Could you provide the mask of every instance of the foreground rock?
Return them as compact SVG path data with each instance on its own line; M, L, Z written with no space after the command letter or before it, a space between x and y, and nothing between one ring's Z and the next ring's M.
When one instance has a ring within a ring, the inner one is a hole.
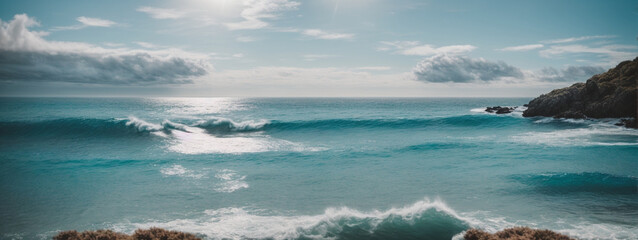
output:
M134 234L130 235L115 232L111 230L102 230L78 232L74 230L61 232L52 238L55 240L201 240L201 239L192 234L175 231L171 231L159 228L151 228L147 230L137 229Z
M549 93L541 95L529 102L528 107L522 114L526 117L540 116L562 118L636 118L638 98L636 94L638 82L638 57L632 61L626 61L622 62L615 67L604 73L595 75L584 83L577 83L569 87L554 90ZM636 121L626 121L628 127L636 127Z
M533 229L526 227L515 227L513 228L508 228L493 234L480 230L476 229L472 229L467 231L464 235L465 240L572 240L574 239L562 234L561 234L548 230L541 230Z
M516 109L518 107L507 107L495 106L493 107L487 107L485 111L490 113L503 114L510 113Z

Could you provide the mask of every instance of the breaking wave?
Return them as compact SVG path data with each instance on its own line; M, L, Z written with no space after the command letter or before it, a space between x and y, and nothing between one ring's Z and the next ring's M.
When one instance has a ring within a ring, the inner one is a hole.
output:
M315 215L285 216L272 216L262 215L257 211L251 211L244 208L224 208L205 211L202 217L195 219L181 219L164 222L152 222L115 226L118 230L131 231L137 228L147 228L153 226L201 234L211 239L451 239L470 227L469 223L440 200L432 201L426 199L408 206L397 208L392 208L384 211L376 210L366 212L344 207L326 209L323 214Z

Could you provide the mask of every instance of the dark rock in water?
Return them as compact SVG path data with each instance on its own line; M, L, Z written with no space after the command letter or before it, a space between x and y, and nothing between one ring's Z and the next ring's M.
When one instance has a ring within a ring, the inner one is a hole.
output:
M615 123L615 125L620 126L624 126L634 128L638 128L638 121L635 119L622 119L617 123Z
M632 61L625 61L619 64L615 67L604 73L592 76L586 83L576 83L569 87L554 90L549 93L541 95L529 102L528 107L522 114L526 117L543 116L547 117L568 118L636 118L638 97L637 99L638 71L638 57Z
M517 107L507 107L496 106L492 107L487 107L485 111L487 112L499 114L511 113Z

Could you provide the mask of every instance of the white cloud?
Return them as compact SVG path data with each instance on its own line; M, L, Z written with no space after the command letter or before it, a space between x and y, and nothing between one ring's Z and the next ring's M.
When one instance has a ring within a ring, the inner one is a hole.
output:
M148 48L151 49L156 48L160 48L160 46L158 46L158 45L146 42L134 42L138 45L144 48Z
M557 39L552 40L542 41L542 43L554 44L567 43L573 42L580 41L595 39L600 39L613 38L616 36L610 35L596 35L592 36L572 37L571 38Z
M382 51L389 51L394 50L396 53L404 55L423 56L429 56L443 54L452 55L461 54L473 51L476 47L472 45L453 45L438 47L428 44L422 45L417 41L381 41L382 46L376 49Z
M122 48L104 48L90 44L77 42L48 41L43 38L44 32L29 31L28 27L38 25L36 21L25 14L15 15L15 18L9 22L0 21L0 80L5 81L73 82L78 83L141 85L190 83L194 78L207 74L212 68L206 55L187 52L179 49L147 50L141 50Z
M95 18L91 18L82 16L75 19L81 24L69 26L56 27L50 30L56 31L65 30L77 30L82 29L88 27L110 27L116 24L117 23L110 20Z
M319 29L307 29L301 32L305 35L313 37L320 39L332 40L341 39L352 39L354 36L354 34L338 33L327 32Z
M548 67L538 70L521 70L521 69L501 61L496 62L490 61L480 58L471 58L463 56L436 55L419 62L413 70L416 79L420 81L435 83L461 83L465 84L474 83L487 83L489 82L501 84L521 84L521 86L554 83L562 83L583 82L592 76L604 72L608 69L600 66L569 66L559 69Z
M540 70L527 73L527 77L532 80L542 81L547 82L583 82L596 74L604 73L607 69L603 67L599 66L569 66L562 69L551 68L553 67L544 68Z
M109 27L117 23L114 22L109 20L108 20L96 18L92 18L81 16L82 17L78 17L77 20L78 21L84 25L86 26L103 27Z
M480 58L471 58L463 56L454 56L439 54L425 59L417 64L413 71L417 80L427 82L450 82L459 83L484 82L501 80L505 78L523 78L524 76L521 70L503 62L493 62Z
M273 19L278 17L281 12L285 11L296 10L300 3L298 2L287 0L245 0L242 4L246 7L241 11L240 15L243 21L235 22L229 22L225 24L228 29L233 30L258 29L269 26L269 23L264 20L267 19Z
M607 59L608 63L606 64L615 64L621 61L632 59L638 54L638 46L632 45L608 45L592 47L581 45L575 44L577 45L555 45L551 46L547 49L540 51L540 55L544 57L551 57L558 56L566 54L595 54L603 57Z
M141 7L137 9L137 11L142 12L149 14L152 18L159 19L176 19L183 18L186 14L185 12L174 9L162 8L158 8L146 6L145 7Z
M542 48L545 46L542 44L528 44L530 45L525 45L506 47L498 50L503 51L527 51Z

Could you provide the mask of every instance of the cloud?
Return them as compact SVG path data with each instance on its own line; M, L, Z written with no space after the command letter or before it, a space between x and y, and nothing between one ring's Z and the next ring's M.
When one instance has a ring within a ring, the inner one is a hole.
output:
M280 12L292 10L296 10L300 3L288 0L245 0L242 4L246 7L241 11L240 15L243 21L235 22L229 22L225 24L228 29L233 30L258 29L269 26L269 23L264 20L267 19L273 19L279 16Z
M208 56L195 53L186 52L178 49L151 50L140 50L121 48L104 48L90 44L75 42L47 41L43 38L46 34L42 32L30 31L28 27L38 25L38 22L24 14L14 15L14 19L9 22L0 21L0 81L67 82L97 84L130 85L177 84L193 82L193 78L205 75L212 69L208 61Z
M82 16L75 19L82 24L69 26L56 27L52 29L53 31L68 30L77 30L82 29L88 27L110 27L116 24L117 23L110 20L95 18L91 18Z
M417 64L417 66L412 70L417 80L427 82L452 82L457 83L486 82L500 80L504 78L523 78L524 76L521 70L503 62L493 62L480 58L471 58L464 56L454 56L439 54L425 59Z
M638 53L638 46L632 45L608 45L592 47L583 45L576 44L574 45L554 45L539 52L541 56L550 58L551 57L558 56L566 54L593 54L606 57L610 64L614 64L618 62L631 59L635 57Z
M134 43L140 46L140 47L152 49L155 48L159 48L161 47L157 45L152 43L147 42L143 42L139 41Z
M503 51L527 51L542 48L545 46L542 44L528 44L530 45L525 45L506 47L498 50Z
M613 38L616 36L610 35L595 35L593 36L588 36L576 37L560 39L549 40L545 41L540 41L543 43L554 44L567 43L579 41L589 40L594 39L598 39Z
M334 33L328 32L318 29L307 29L301 32L305 35L320 39L332 40L343 39L352 39L354 36L354 34L338 33Z
M583 82L591 77L591 76L605 72L607 69L600 66L570 66L563 69L557 69L550 67L541 69L541 70L533 72L529 74L529 78L531 78L539 81L552 82Z
M82 17L78 17L77 20L86 26L103 27L109 27L117 23L114 22L109 20L108 20L96 18L92 18L81 16Z
M428 56L444 54L451 55L461 54L473 51L476 47L472 45L453 45L438 47L428 44L422 45L417 41L381 41L382 46L377 49L381 51L386 51L395 50L395 54L396 53L404 55L421 56Z
M145 6L146 7L141 7L137 9L137 11L142 12L149 14L152 18L157 19L178 19L183 17L187 14L185 12L174 9L160 8L151 7Z

